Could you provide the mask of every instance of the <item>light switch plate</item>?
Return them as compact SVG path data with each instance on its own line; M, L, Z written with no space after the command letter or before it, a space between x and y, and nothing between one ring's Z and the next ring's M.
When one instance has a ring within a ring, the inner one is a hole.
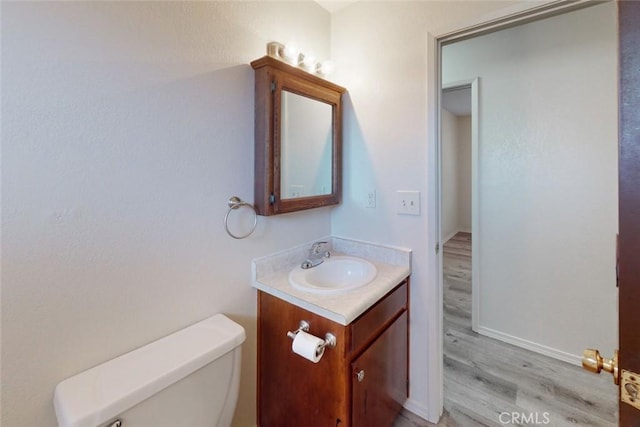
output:
M396 191L396 197L397 213L405 215L420 215L420 191Z

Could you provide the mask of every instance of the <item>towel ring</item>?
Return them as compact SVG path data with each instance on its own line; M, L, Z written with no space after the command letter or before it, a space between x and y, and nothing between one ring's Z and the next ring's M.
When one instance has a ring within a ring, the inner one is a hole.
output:
M243 239L247 237L252 234L255 230L257 225L257 218L258 214L255 206L249 203L242 200L238 196L233 196L229 199L227 204L229 208L225 216L224 221L226 231L229 236L235 239ZM228 223L229 216L232 211L241 207L246 206L251 208L254 213L254 222L252 227L250 231L243 235L237 235L231 232L229 228Z

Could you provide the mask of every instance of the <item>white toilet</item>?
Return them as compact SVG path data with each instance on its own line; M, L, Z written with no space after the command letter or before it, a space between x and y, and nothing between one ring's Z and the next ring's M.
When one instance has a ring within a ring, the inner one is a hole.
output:
M241 345L245 338L245 332L243 328L223 315L218 314L166 337L67 379L57 385L54 396L54 405L59 427L227 427L231 425L238 394L239 384Z

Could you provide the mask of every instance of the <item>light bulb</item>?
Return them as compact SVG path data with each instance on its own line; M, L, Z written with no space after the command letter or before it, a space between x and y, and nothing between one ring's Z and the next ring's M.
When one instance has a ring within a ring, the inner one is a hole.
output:
M321 74L326 76L331 74L333 73L335 69L335 65L333 61L329 60L325 60L317 66L317 72Z
M289 62L294 63L296 62L298 58L299 52L298 48L294 45L292 44L288 44L284 47L283 51L283 55L285 59Z
M310 55L304 55L302 59L302 65L305 69L310 70L315 70L316 68L317 62L316 58Z

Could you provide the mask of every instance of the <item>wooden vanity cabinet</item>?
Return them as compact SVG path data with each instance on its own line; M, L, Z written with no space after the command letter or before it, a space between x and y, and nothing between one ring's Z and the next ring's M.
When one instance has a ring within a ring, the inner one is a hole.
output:
M409 279L406 279L350 324L346 326L337 323L258 290L258 427L302 426L317 427L390 427L408 396L408 333ZM310 322L309 333L322 338L328 331L337 337L336 348L327 348L321 360L316 364L293 353L287 332L296 330L301 319Z

